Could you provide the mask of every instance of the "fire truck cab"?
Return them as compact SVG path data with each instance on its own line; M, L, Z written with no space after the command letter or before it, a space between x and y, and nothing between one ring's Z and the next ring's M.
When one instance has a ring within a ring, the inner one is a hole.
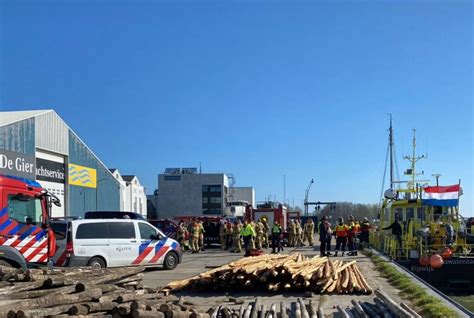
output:
M35 181L17 177L4 175L0 175L0 265L26 268L27 266L37 264L46 264L54 254L56 243L54 233L50 228L49 223L49 214L52 204L61 206L58 198L41 187L41 185Z

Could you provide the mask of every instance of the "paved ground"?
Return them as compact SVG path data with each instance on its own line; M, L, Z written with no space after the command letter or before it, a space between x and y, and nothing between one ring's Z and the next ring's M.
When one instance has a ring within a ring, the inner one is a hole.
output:
M161 287L172 281L191 277L207 270L205 266L210 266L223 265L239 258L243 256L214 248L198 254L193 254L187 253L183 255L183 263L179 265L176 269L171 271L159 270L150 270L145 273L144 283L148 286L153 287ZM380 288L392 297L395 301L400 302L401 300L398 295L398 291L389 285L378 273L369 259L359 253L359 256L345 256L343 260L357 260L357 264L370 286L374 289ZM343 307L349 306L352 299L365 301L371 299L373 295L336 295L313 295L313 298L319 301L326 314L330 316L335 311L335 306L339 305ZM229 296L243 297L246 303L254 300L256 296L263 296L268 307L273 303L286 302L288 306L295 301L297 297L303 297L302 293L281 294L271 293L237 293L229 292ZM226 297L223 293L196 293L186 292L181 294L204 310L214 306L219 303L225 301ZM319 255L319 251L311 247L285 249L285 253L297 251L309 256ZM309 299L304 300L307 304ZM342 259L341 256L335 259Z

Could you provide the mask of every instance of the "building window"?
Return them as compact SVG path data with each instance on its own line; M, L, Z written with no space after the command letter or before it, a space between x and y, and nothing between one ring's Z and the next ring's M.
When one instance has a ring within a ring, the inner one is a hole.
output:
M208 198L209 197L203 197L202 199L202 203L205 204L209 203Z
M181 176L169 175L168 176L164 176L164 180L167 181L179 181L181 180Z
M211 197L209 198L210 200L209 204L210 203L222 203L221 197Z
M134 202L134 206L133 211L136 212L137 212L137 201L135 197Z
M209 192L221 192L221 186L219 185L214 185L209 187Z

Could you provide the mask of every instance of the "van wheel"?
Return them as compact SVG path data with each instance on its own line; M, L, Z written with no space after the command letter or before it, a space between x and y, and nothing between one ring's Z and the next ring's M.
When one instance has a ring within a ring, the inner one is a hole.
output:
M163 265L166 270L171 270L175 268L177 268L176 267L178 263L178 257L175 252L171 252L167 254L164 260L164 264Z
M90 259L87 265L92 267L93 268L98 269L107 267L106 266L105 262L102 258L98 257L94 257Z

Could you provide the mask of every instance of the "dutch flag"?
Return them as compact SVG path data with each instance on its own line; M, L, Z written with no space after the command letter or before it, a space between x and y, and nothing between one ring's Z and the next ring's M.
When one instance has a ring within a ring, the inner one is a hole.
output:
M459 196L461 189L459 183L458 185L446 186L439 186L425 187L424 192L422 197L422 201L423 205L430 206L458 206L459 202Z

